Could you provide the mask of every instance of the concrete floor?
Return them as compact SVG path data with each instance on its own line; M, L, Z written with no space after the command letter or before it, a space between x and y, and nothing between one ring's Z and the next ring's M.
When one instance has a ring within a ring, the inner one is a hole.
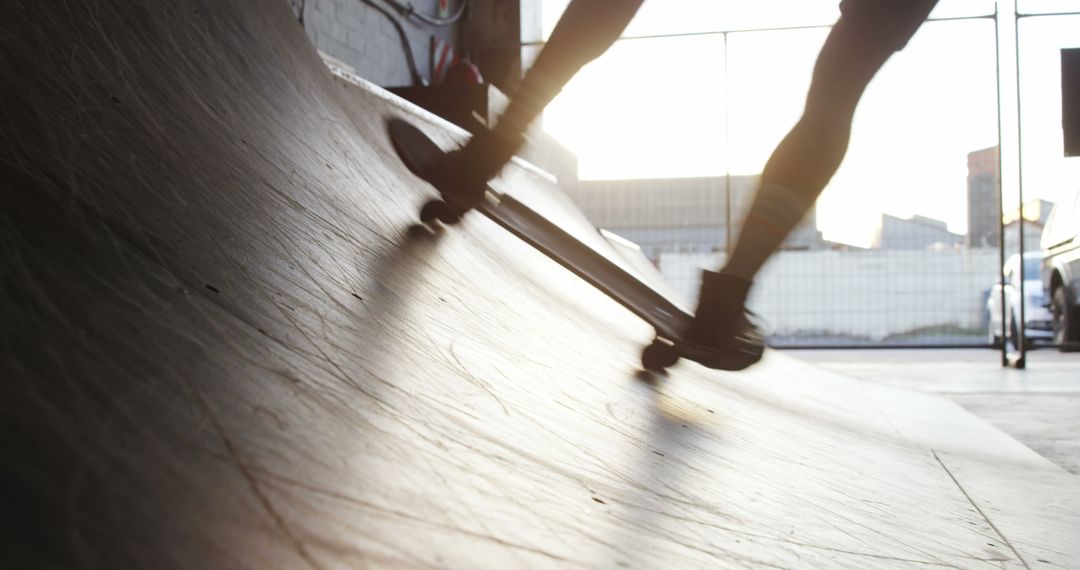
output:
M1039 349L1028 353L1027 369L1021 370L1001 367L1000 352L985 349L876 350L787 350L786 354L847 375L874 382L940 394L953 400L1073 474L1080 474L1080 353L1061 353L1052 349Z

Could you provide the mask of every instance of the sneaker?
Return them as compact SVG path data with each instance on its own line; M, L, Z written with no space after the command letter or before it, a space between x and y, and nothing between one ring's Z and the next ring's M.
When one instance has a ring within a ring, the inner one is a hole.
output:
M734 276L705 271L703 276L698 308L679 346L680 355L684 358L695 361L709 368L733 371L744 369L758 362L763 356L765 340L759 326L752 321L753 314L745 308L745 303L753 281Z
M469 143L457 149L443 154L430 171L427 179L442 193L455 208L465 211L477 206L484 198L488 181L495 177L509 159L520 144L502 138L494 132L485 130L477 133Z
M443 197L453 208L462 212L470 210L476 206L483 200L486 189L487 178L479 169L475 168L475 162L468 158L462 148L443 154L427 173L426 179L437 189Z

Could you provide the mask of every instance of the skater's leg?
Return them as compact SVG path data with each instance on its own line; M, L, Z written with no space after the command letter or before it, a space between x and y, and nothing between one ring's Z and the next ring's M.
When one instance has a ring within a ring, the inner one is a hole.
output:
M819 55L802 117L777 147L764 168L759 189L747 217L731 258L721 272L751 279L806 214L838 168L846 152L854 113L865 88L892 53L904 46L937 0L862 0L843 3L844 14L831 31Z
M606 51L617 39L639 8L643 0L572 0L534 64L528 71L511 99L507 109L498 119L494 128L477 134L456 154L455 159L470 166L470 176L485 181L495 176L523 144L525 131L541 112L582 67Z
M740 369L755 363L762 355L764 339L747 317L745 304L754 277L771 254L777 250L790 232L802 219L838 168L847 149L852 119L858 102L868 84L889 57L904 46L935 4L937 0L846 0L841 3L842 15L831 31L818 57L802 117L778 146L764 168L760 185L731 257L719 273L706 272L703 279L697 312L687 336L690 346L687 356L713 368Z

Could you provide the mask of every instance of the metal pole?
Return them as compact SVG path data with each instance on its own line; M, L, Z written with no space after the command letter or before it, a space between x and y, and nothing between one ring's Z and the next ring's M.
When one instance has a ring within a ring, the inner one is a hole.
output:
M724 81L724 91L725 151L725 197L726 201L725 212L725 265L731 258L734 246L734 240L732 208L733 206L732 191L731 158L732 154L731 147L730 124L731 117L730 98L730 80L729 52L730 46L729 35L726 31L722 36L724 49L723 65Z
M1013 7L1014 47L1015 51L1016 86L1017 164L1017 193L1019 205L1018 223L1020 259L1019 298L1019 322L1016 326L1018 357L1012 364L1016 369L1024 369L1026 365L1026 347L1025 330L1026 326L1025 263L1024 257L1025 251L1025 235L1023 157L1023 132L1020 76L1021 72L1020 55L1019 16L1014 0Z
M995 46L997 89L998 102L997 107L998 125L997 188L997 211L999 250L998 276L999 288L999 304L1001 324L1000 333L1000 340L1001 363L1004 368L1009 365L1005 315L1005 295L1004 284L1005 242L1003 165L1004 131L1003 127L1002 98L1003 89L1002 80L1002 66L1000 2L995 4L994 22L995 26Z

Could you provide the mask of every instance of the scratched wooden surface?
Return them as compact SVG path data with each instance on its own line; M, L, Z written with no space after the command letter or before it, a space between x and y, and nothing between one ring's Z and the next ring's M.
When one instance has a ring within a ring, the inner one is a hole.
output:
M429 192L396 163L383 131L384 115L420 115L374 90L329 76L283 2L174 0L136 3L116 1L14 3L0 20L0 134L3 176L0 237L2 424L4 567L164 568L529 567L892 567L1035 568L1080 566L1077 479L1008 445L962 446L933 434L986 429L967 413L935 418L932 429L913 429L918 414L893 413L863 384L772 353L746 374L715 373L684 363L657 383L634 368L651 330L626 311L477 215L441 235L410 227ZM515 179L550 190L540 176L514 170Z

